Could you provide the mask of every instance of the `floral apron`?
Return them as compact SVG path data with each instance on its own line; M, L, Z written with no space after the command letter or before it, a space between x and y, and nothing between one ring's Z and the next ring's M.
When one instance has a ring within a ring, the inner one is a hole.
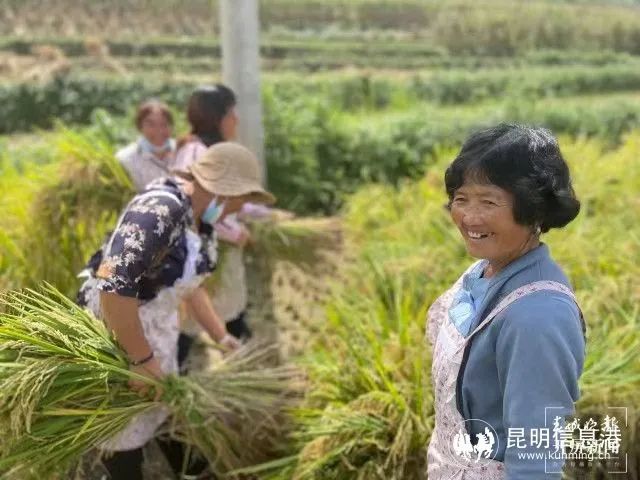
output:
M187 229L187 257L183 270L183 275L170 287L161 289L155 298L139 306L139 316L145 336L164 373L173 374L178 373L177 354L177 347L179 332L178 309L183 298L200 286L205 276L196 274L196 262L201 246L201 238L194 232ZM162 405L135 417L126 428L99 448L112 451L131 450L141 447L154 437L156 430L168 417L168 409ZM102 318L101 314L98 288L88 288L88 307L97 318ZM97 285L98 279L92 278L86 281Z
M572 291L560 283L551 281L538 281L523 286L510 293L493 309L467 337L461 335L449 318L447 313L456 293L461 286L464 275L478 264L474 264L452 287L434 302L428 313L427 336L434 347L432 366L432 379L435 397L435 427L432 434L427 453L427 476L431 480L500 480L505 478L504 463L488 458L483 458L480 464L454 453L453 445L456 434L465 432L464 424L465 420L458 410L456 400L456 384L466 345L473 337L511 304L524 296L543 290L563 293L575 301L575 297Z

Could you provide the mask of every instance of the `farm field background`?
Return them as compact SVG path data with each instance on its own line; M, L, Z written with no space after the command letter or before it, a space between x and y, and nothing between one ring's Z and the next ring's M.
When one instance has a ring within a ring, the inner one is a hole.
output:
M443 171L470 130L502 121L542 124L559 134L583 206L580 216L565 230L547 235L553 254L571 276L588 323L588 358L583 379L579 416L603 415L607 406L627 406L630 410L627 445L629 478L639 478L638 422L640 379L640 285L640 229L640 2L465 0L270 0L261 2L264 117L269 185L284 207L307 219L284 224L279 235L265 235L252 254L256 303L269 301L269 315L257 309L252 321L272 324L291 357L306 368L311 382L303 408L293 416L293 436L284 444L281 458L260 474L261 478L330 479L423 479L425 449L433 423L429 348L424 342L424 315L429 304L471 262L444 211ZM70 297L77 287L76 273L98 244L131 192L131 185L112 155L116 149L136 136L131 119L135 103L154 95L168 102L175 111L178 135L186 131L183 109L192 87L221 79L216 2L160 0L72 1L6 0L0 13L0 184L3 205L0 221L0 290L34 286L46 279ZM307 267L291 266L290 248L303 253L319 238L324 240L328 223L341 237ZM567 469L569 478L609 478L597 465ZM275 261L260 262L269 253Z

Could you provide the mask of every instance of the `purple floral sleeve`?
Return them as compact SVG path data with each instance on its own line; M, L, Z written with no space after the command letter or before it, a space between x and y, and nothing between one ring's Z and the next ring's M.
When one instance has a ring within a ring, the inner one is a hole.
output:
M95 275L100 281L98 288L104 291L117 293L124 296L137 297L140 290L139 283L143 277L158 268L174 244L184 231L186 208L175 196L153 193L139 195L128 205L110 239L104 247L102 261Z

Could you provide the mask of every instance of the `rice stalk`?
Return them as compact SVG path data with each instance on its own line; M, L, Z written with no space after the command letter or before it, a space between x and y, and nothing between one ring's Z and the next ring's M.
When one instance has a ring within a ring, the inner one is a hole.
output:
M250 345L230 356L214 368L191 378L170 376L162 380L149 379L129 371L125 355L101 322L48 285L38 291L30 290L6 292L0 301L5 313L0 314L0 426L4 434L0 441L0 473L21 478L51 478L64 474L89 450L97 447L123 429L134 416L166 404L172 413L166 429L167 433L193 446L205 456L216 475L268 459L270 445L259 444L249 436L249 428L256 439L265 440L271 435L277 437L284 424L279 417L295 400L304 383L297 370L289 366L271 366L266 362L272 353L263 345ZM128 388L127 383L132 377L164 390L162 400L142 399ZM249 424L242 430L235 426Z

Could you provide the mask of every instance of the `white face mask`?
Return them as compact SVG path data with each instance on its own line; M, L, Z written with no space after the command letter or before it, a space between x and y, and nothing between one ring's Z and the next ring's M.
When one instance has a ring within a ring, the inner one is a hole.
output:
M207 223L213 226L221 217L224 211L225 202L224 201L219 204L215 197L209 204L201 216L201 220L205 223Z

